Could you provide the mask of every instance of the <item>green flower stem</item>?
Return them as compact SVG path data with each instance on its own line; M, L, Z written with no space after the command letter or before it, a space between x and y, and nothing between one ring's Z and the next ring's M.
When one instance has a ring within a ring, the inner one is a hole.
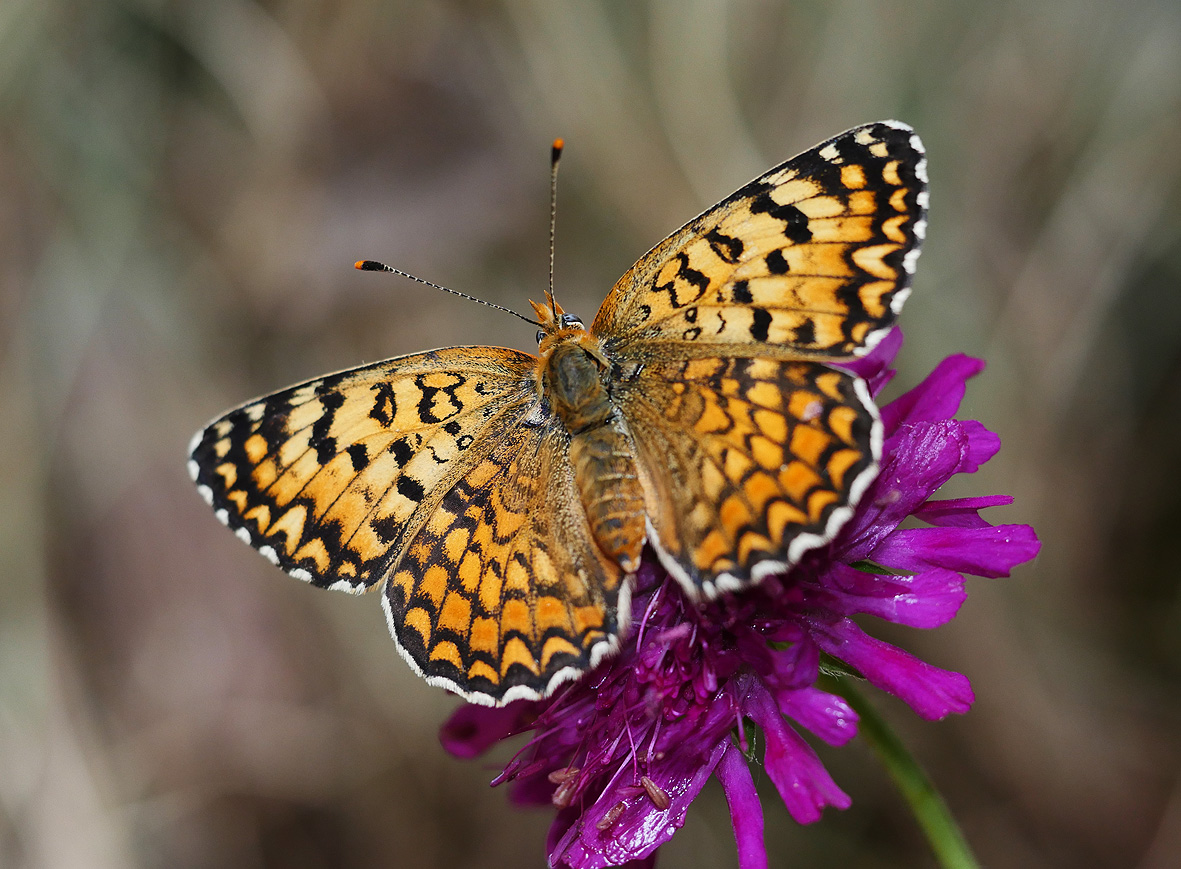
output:
M979 869L979 865L945 802L917 761L882 717L853 684L850 677L821 676L825 688L845 698L860 718L858 732L878 756L908 802L940 865L946 869Z

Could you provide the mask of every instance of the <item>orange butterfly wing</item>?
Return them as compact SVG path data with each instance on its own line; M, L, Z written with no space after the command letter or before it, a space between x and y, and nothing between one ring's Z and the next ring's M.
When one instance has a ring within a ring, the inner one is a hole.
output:
M850 130L767 172L662 241L619 280L591 326L620 373L611 391L633 439L645 490L651 542L690 594L740 588L770 572L788 570L807 551L832 540L877 472L882 437L877 412L863 381L822 361L851 359L867 352L893 325L907 294L926 223L926 168L921 144L910 128L895 122L879 122Z

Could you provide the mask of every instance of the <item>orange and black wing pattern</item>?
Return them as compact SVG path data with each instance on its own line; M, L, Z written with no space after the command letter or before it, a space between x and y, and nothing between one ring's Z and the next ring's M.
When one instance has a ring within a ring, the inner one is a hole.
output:
M409 356L317 379L249 403L214 421L194 438L189 468L203 496L236 535L293 576L322 587L361 592L381 582L389 626L402 654L419 675L474 702L497 705L521 697L537 698L586 670L617 646L620 626L616 610L623 587L624 573L595 547L575 492L566 436L540 408L533 378L536 358L516 351L466 346Z
M189 468L201 494L236 535L293 576L323 587L361 592L380 583L389 626L402 655L421 676L474 702L492 704L545 696L616 649L630 613L630 579L602 530L617 520L644 530L666 567L693 596L743 588L833 539L877 471L882 425L863 381L826 363L862 356L891 328L907 293L925 226L926 172L921 143L906 125L881 121L848 131L766 173L679 230L643 257L613 288L587 334L554 306L535 306L551 339L537 357L504 348L459 347L406 356L312 380L236 408L208 425L193 441ZM560 343L575 372L602 371L603 380L564 380L563 406L595 407L612 436L588 440L556 415L547 367ZM620 488L614 474L640 483L632 498L607 497Z
M461 691L469 701L497 704L548 695L558 684L581 675L618 646L618 636L630 611L624 572L596 547L575 487L567 434L553 421L518 426L504 436L450 488L411 541L383 591L389 626L405 657L428 682Z
M688 360L651 360L639 377L619 385L615 396L634 440L646 494L648 519L655 532L649 537L666 567L690 593L711 596L745 587L770 573L786 571L806 552L831 540L876 474L882 428L864 382L848 373L813 362L758 358L704 357Z
M687 224L649 252L620 279L597 313L592 330L612 353L643 356L643 344L671 345L679 355L758 356L841 359L864 355L893 324L907 294L927 219L926 161L920 141L909 127L889 120L852 129L772 169Z
M832 540L877 472L882 437L877 411L862 380L824 363L864 356L893 325L907 295L926 224L926 163L921 143L910 128L894 121L853 128L765 173L657 245L623 276L605 301L591 327L622 374L611 391L633 438L646 493L651 542L690 594L742 588L770 572L790 569L805 552Z
M408 542L452 484L492 446L492 441L525 415L534 399L530 384L535 358L517 351L488 348L451 348L394 359L319 378L243 405L210 423L192 442L189 469L201 493L223 523L272 562L293 576L322 587L361 592L383 579Z

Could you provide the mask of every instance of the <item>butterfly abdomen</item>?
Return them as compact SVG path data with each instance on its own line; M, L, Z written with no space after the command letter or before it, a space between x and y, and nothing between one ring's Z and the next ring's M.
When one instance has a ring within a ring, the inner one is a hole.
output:
M558 340L544 359L543 386L553 410L570 434L570 457L578 490L594 539L600 550L628 573L637 569L645 536L644 501L637 475L633 447L619 426L616 409L603 382L606 367L593 347L584 348L584 344L594 340L582 333L567 340Z
M637 570L645 537L644 502L631 445L626 436L612 422L572 437L570 451L576 483L595 540L600 549L628 573Z

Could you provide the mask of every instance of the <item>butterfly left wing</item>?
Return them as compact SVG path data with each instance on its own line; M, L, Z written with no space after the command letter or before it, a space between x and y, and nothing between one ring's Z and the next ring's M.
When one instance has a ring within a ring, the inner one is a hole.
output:
M892 325L905 300L926 224L926 162L920 141L908 126L889 120L851 129L765 173L661 242L620 279L599 310L592 327L610 355L629 357L634 345L672 345L683 356L761 356L842 359L863 355Z
M380 580L454 480L492 448L493 442L527 413L536 400L532 379L535 357L505 348L451 348L401 357L312 380L246 404L213 421L193 439L189 469L201 493L225 525L287 573L318 586L362 592Z
M567 434L553 417L539 413L505 432L488 452L451 486L408 546L383 588L383 601L391 630L405 659L430 683L457 692L470 701L490 705L548 696L558 685L590 669L615 648L630 612L628 585L622 570L596 546L574 479Z
M538 405L534 373L536 358L513 350L467 347L407 356L310 381L247 404L214 421L194 439L189 471L222 522L287 573L322 587L362 592L384 578L383 604L398 649L418 674L475 702L493 704L548 695L558 684L588 670L617 646L621 622L629 613L624 573L596 547L573 480L567 435Z

